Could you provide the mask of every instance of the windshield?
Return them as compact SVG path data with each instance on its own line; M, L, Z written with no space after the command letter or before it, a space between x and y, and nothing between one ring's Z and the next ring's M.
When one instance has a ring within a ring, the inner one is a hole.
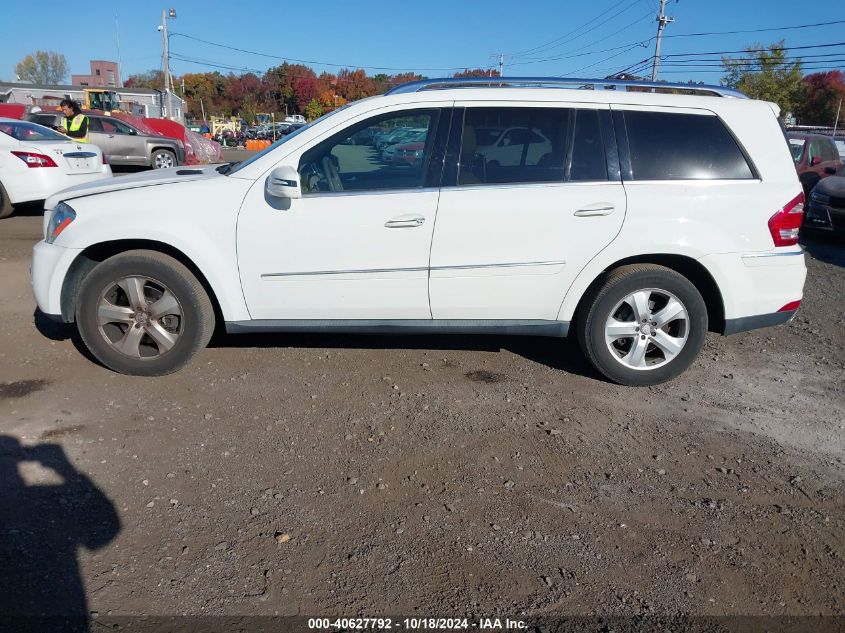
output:
M275 142L268 147L244 161L233 165L231 169L225 173L229 175L233 174L256 161L312 126L317 123L341 111L352 104L346 104L316 119L310 123L294 130L285 136Z
M68 141L69 138L41 125L25 121L0 121L0 132L20 141L30 142L47 141Z

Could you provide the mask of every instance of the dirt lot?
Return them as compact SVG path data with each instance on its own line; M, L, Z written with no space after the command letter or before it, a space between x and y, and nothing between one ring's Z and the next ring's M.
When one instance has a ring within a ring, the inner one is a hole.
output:
M803 308L789 326L725 338L711 334L699 362L678 381L650 389L621 388L597 378L570 343L541 339L471 337L234 336L217 339L188 369L172 377L145 379L117 375L91 362L77 349L72 330L35 319L28 274L30 247L39 238L41 219L34 208L0 225L0 613L182 614L424 615L845 614L845 485L845 244L807 242L810 273Z

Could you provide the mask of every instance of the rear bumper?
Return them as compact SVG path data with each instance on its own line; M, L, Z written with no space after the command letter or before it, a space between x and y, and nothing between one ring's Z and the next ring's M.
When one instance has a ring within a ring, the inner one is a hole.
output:
M780 311L785 305L802 298L806 274L806 269L803 253L799 247L789 247L768 251L739 254L719 254L705 256L699 260L711 274L721 294L725 324L723 333L728 334L782 323L791 319L792 313Z
M729 335L752 330L784 324L792 320L797 312L797 310L780 312L730 319L726 319L723 335Z

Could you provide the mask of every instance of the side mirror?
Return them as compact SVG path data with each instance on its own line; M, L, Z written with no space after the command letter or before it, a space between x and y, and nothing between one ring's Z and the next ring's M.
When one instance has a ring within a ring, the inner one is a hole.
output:
M295 168L291 166L281 166L273 169L268 177L266 181L265 188L266 193L270 196L278 198L293 199L298 199L302 197L299 174Z

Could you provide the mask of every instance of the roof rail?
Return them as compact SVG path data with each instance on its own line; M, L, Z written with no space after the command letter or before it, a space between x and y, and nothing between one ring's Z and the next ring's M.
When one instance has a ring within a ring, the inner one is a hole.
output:
M386 92L387 95L456 88L553 88L599 90L599 89L635 92L647 92L682 91L689 94L738 98L748 98L745 94L735 89L713 85L642 81L607 79L595 79L548 77L471 77L469 78L452 78L426 79L397 85Z

